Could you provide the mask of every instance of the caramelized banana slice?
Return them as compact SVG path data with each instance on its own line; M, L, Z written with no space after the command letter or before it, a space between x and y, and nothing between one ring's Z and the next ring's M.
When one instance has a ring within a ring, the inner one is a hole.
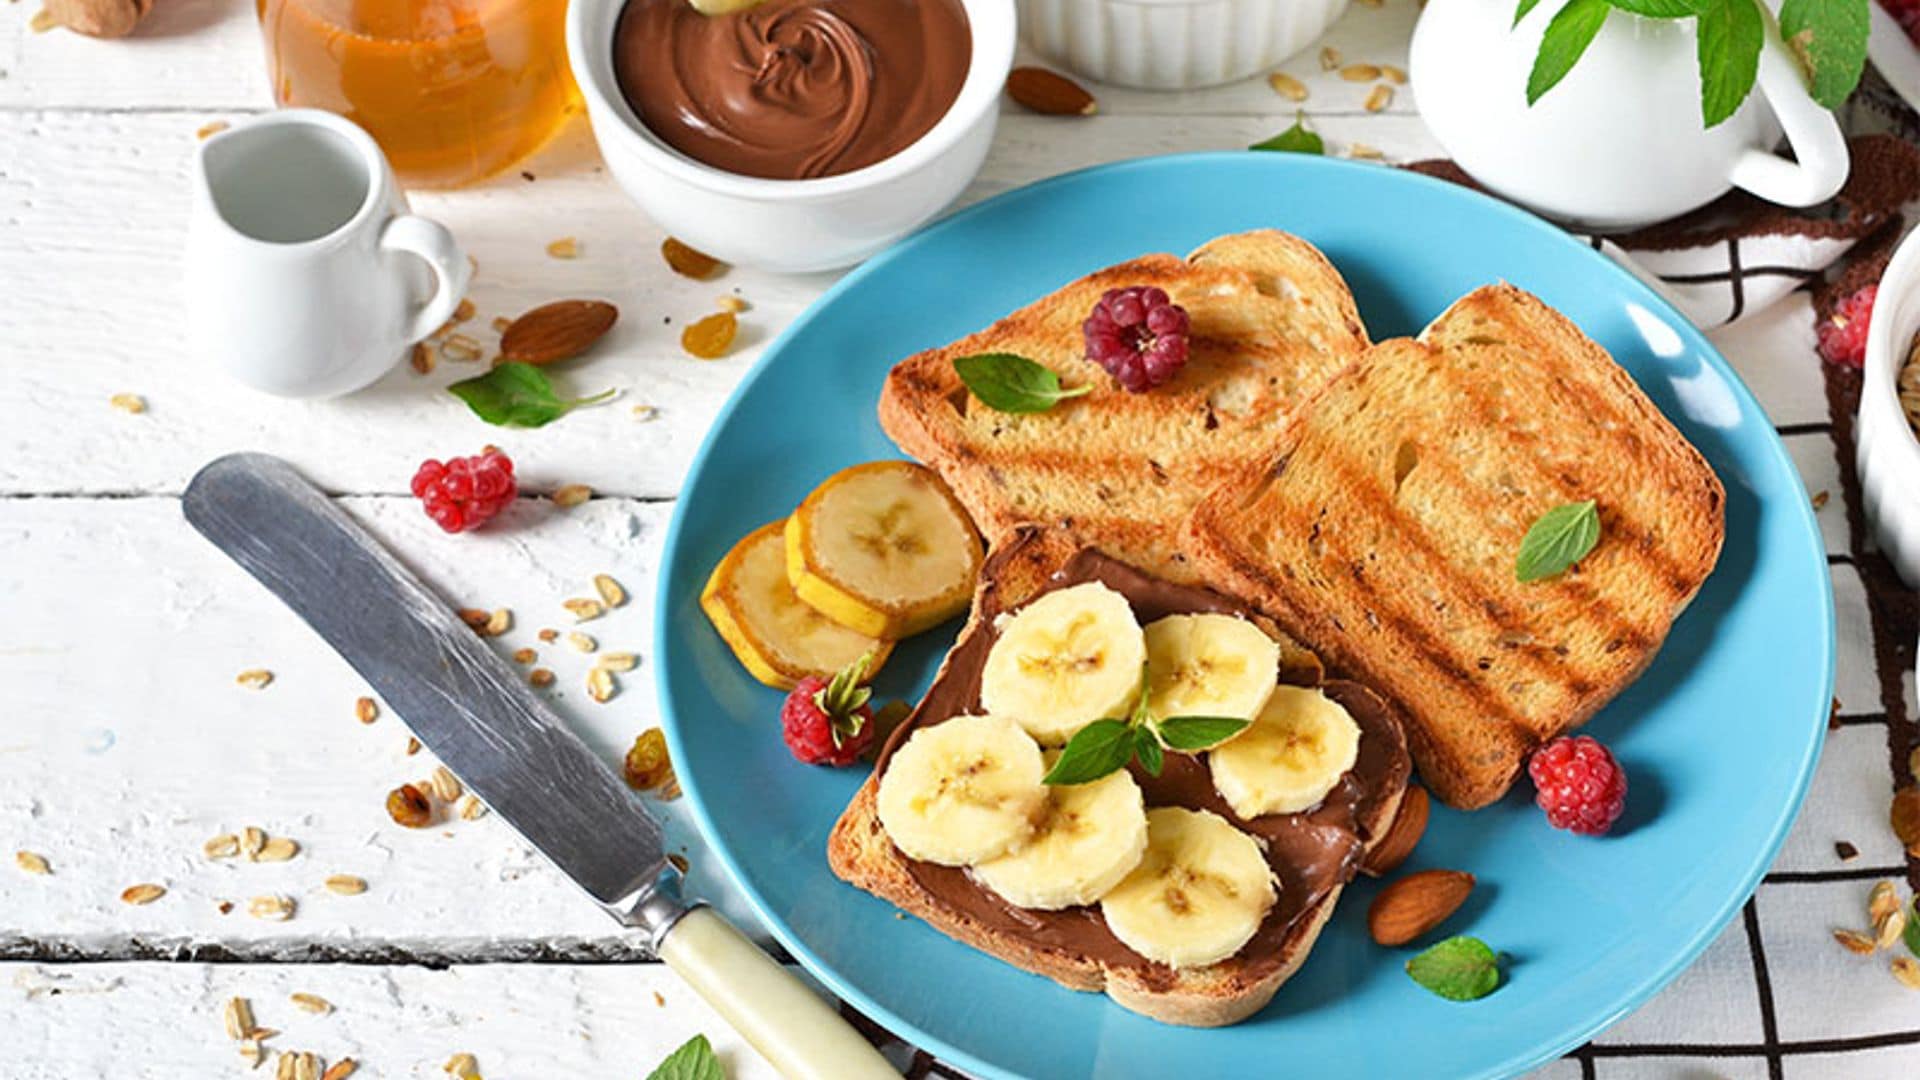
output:
M701 606L715 628L749 672L763 684L790 690L803 678L812 674L827 678L871 650L870 678L884 662L892 644L850 631L801 602L787 580L780 521L756 529L738 542L717 565L701 595Z

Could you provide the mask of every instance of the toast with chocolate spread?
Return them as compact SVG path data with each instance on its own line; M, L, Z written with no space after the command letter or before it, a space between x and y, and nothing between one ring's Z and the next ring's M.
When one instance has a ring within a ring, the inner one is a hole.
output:
M1388 831L1409 782L1410 763L1399 714L1388 702L1354 682L1322 681L1317 661L1294 648L1281 648L1273 694L1293 693L1333 703L1358 734L1349 764L1310 806L1242 818L1216 786L1203 755L1169 751L1157 776L1136 761L1108 781L1131 776L1148 814L1203 818L1261 855L1273 898L1239 945L1223 958L1189 965L1149 958L1121 940L1119 926L1102 917L1109 899L1133 881L1108 888L1107 899L1038 910L1009 903L985 867L966 867L910 857L883 823L886 777L924 733L957 718L982 714L982 687L995 645L1027 610L1064 591L1094 583L1121 596L1142 627L1173 616L1228 617L1273 630L1250 606L1205 588L1168 582L1082 544L1076 534L1057 528L1020 526L1005 536L987 560L970 618L924 699L888 740L871 775L838 821L829 839L829 861L836 875L926 921L951 937L1073 989L1104 992L1132 1011L1169 1023L1203 1027L1233 1024L1259 1011L1305 959L1344 889Z

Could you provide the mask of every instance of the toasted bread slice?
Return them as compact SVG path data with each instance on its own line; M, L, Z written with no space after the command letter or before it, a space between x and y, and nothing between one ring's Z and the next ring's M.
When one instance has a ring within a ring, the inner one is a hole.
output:
M882 426L902 449L940 472L989 541L1020 523L1070 523L1081 540L1169 581L1196 582L1179 547L1180 528L1197 499L1220 479L1264 455L1276 430L1300 400L1354 360L1368 343L1352 297L1339 273L1312 244L1284 232L1264 230L1219 237L1182 259L1166 254L1146 256L1090 274L970 337L901 361L887 379L878 410ZM1128 393L1085 355L1081 325L1106 289L1157 284L1191 316L1191 359L1173 379L1147 393ZM952 367L958 357L995 351L1018 354L1054 370L1068 386L1091 385L1092 392L1040 414L1004 415L971 398Z
M1400 717L1387 703L1350 683L1340 692L1364 697L1374 711L1362 751L1392 759L1389 777L1354 824L1361 843L1349 871L1336 875L1281 876L1282 901L1295 888L1293 915L1266 940L1267 928L1241 954L1207 967L1176 970L1157 964L1123 963L1029 932L1035 914L1011 910L1013 917L987 918L953 907L925 885L912 865L888 838L877 816L878 778L886 757L943 698L951 706L957 658L989 645L993 620L1059 581L1056 572L1071 578L1092 559L1104 564L1109 574L1138 574L1080 547L1077 537L1064 530L1026 526L1012 532L987 560L970 619L919 709L893 734L879 766L857 793L829 836L828 859L837 876L908 911L955 939L1079 991L1104 991L1124 1007L1165 1022L1190 1026L1219 1026L1237 1022L1260 1010L1306 958L1340 896L1345 880L1383 839L1400 807L1410 769ZM1318 666L1290 667L1283 652L1282 681L1308 684L1318 680ZM1326 826L1303 822L1290 833L1305 837ZM1083 918L1100 919L1094 909L1068 909ZM1223 802L1210 808L1231 817ZM963 878L965 871L933 868ZM1217 596L1222 605L1239 606Z
M1430 791L1456 808L1480 808L1505 794L1532 748L1583 723L1642 672L1715 564L1724 535L1724 488L1705 461L1601 348L1545 303L1515 287L1496 284L1462 297L1414 340L1384 342L1328 386L1288 426L1269 461L1210 495L1193 515L1188 543L1199 569L1219 587L1250 598L1329 663L1393 697L1408 715L1415 762ZM1529 583L1516 580L1515 555L1531 523L1555 505L1597 499L1603 537L1592 553L1557 578Z

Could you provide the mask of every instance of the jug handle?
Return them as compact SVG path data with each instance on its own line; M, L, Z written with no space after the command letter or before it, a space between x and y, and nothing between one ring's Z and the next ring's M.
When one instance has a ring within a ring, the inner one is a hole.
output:
M1797 160L1791 160L1758 148L1748 149L1736 160L1729 175L1731 183L1767 201L1786 206L1809 206L1834 197L1845 183L1851 166L1848 148L1834 115L1810 97L1800 66L1781 37L1776 20L1765 4L1756 3L1764 25L1764 45L1759 59L1757 85L1779 121Z
M470 281L471 266L450 231L437 222L414 214L403 214L390 219L381 233L379 244L383 250L403 252L417 256L429 264L436 276L435 293L411 315L404 337L409 344L424 340L452 316Z

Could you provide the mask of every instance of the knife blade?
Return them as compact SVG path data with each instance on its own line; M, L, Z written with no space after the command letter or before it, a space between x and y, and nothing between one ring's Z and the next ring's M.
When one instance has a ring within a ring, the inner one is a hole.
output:
M650 949L675 969L785 1075L806 1078L898 1076L885 1059L830 1006L708 908L679 903L676 873L664 855L664 832L632 791L599 762L556 713L426 585L290 465L270 455L245 453L218 458L196 473L181 500L188 523L279 597L360 673L427 748L493 811L619 921L646 933Z

